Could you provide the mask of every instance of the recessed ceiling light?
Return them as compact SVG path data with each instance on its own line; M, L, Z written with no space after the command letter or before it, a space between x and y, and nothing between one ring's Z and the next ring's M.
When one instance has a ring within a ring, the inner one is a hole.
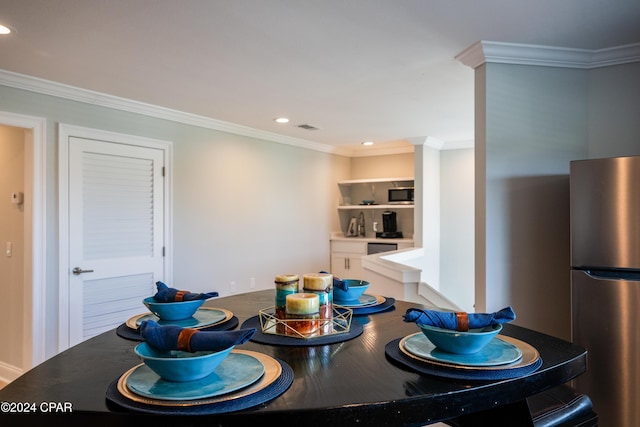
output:
M282 123L280 124L288 123L289 121L289 119L284 117L280 117L280 118L273 119L278 123Z
M368 146L373 145L374 145L374 142L370 141L365 141L361 143L363 144L362 145Z
M11 29L8 27L0 24L0 35L4 35L9 34L11 33Z

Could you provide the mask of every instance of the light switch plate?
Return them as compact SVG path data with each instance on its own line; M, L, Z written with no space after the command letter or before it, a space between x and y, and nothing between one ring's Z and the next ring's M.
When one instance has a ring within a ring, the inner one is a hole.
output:
M14 204L22 204L24 196L22 192L12 192L11 195L11 202Z

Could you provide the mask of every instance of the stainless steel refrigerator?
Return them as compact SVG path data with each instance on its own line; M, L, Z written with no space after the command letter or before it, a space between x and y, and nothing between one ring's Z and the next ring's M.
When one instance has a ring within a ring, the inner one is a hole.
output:
M589 395L602 427L640 427L640 156L572 161L570 167L572 340L588 350L588 371L573 382L576 389Z

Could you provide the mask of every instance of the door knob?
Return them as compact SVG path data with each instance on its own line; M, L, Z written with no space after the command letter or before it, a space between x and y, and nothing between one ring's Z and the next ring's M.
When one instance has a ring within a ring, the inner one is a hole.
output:
M79 267L75 267L72 271L74 275L78 275L84 273L89 273L95 271L93 270L84 270Z

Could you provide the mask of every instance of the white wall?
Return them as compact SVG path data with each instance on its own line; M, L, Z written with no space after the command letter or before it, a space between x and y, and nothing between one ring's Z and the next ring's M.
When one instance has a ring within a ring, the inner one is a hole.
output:
M625 156L640 155L640 62L636 62L617 66L594 69L589 72L589 158L595 158Z
M475 296L474 291L474 160L474 149L457 149L455 150L443 150L440 154L441 185L440 244L440 290L444 295L466 311L473 313Z
M174 245L174 282L184 288L210 288L224 295L250 291L252 278L256 289L272 288L274 275L288 273L301 274L329 269L329 233L338 227L335 201L337 197L337 180L349 170L348 159L303 149L226 134L195 139L187 143L180 142L175 146L174 199Z
M485 239L478 246L484 253L485 273L475 279L485 287L485 295L476 295L476 309L480 311L494 311L511 304L517 315L515 323L563 338L570 338L569 223L568 173L570 160L587 156L587 71L570 69L488 63L484 65L484 93L476 91L476 101L486 114L484 134L476 135L476 152L480 151L476 168L483 168L484 181L475 183L486 195L478 215L483 218L479 235Z

